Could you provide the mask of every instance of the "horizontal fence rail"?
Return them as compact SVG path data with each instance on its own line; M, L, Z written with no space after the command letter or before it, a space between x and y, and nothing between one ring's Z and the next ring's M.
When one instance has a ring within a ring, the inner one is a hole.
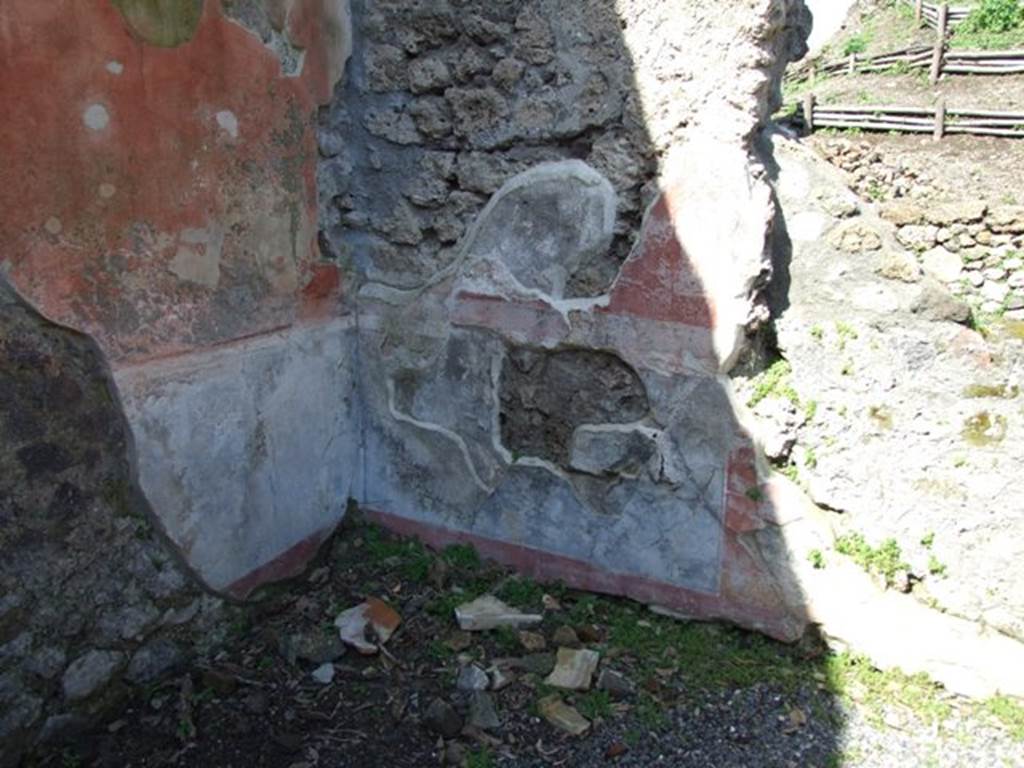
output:
M929 26L937 29L940 25L943 4L924 2L920 0L903 0L904 4L915 8L915 15L918 21L923 22ZM947 26L954 26L963 22L970 14L973 8L965 6L947 6Z
M1024 49L1004 50L951 50L948 46L948 29L966 18L971 9L924 3L919 0L903 0L918 9L918 18L926 20L934 14L936 34L933 46L919 46L874 56L860 57L854 53L841 60L812 66L811 72L828 75L882 72L900 68L909 69L929 69L931 83L935 85L942 74L1010 75L1024 73ZM806 73L805 69L792 74L794 78Z
M813 95L808 95L797 109L796 115L809 132L822 128L857 129L868 131L931 133L936 139L951 134L966 134L1012 138L1024 138L1024 112L947 108L943 99L934 108L906 107L883 105L818 105Z
M934 56L934 48L930 46L919 46L876 56L864 57L854 54L846 59L820 64L814 68L815 73L829 75L880 72L889 72L895 69L926 69L931 66ZM941 58L940 73L961 74L1003 75L1024 73L1024 49L996 51L944 50Z

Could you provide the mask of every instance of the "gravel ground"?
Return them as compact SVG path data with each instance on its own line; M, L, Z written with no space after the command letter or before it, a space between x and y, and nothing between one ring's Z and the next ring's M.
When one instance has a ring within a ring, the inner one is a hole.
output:
M440 554L351 520L307 580L282 587L257 604L242 608L209 638L203 651L183 648L186 660L148 684L120 688L116 697L92 705L105 714L92 731L67 730L25 762L30 766L129 768L161 766L263 768L416 768L433 765L587 768L600 765L712 768L838 768L842 766L1024 766L1024 732L1015 739L977 704L949 696L928 681L875 670L863 660L831 653L813 638L790 647L728 626L673 621L633 603L525 581L459 547ZM362 656L341 646L332 623L338 612L370 596L382 596L403 619L381 654ZM584 646L600 654L600 669L617 671L629 684L615 693L596 685L588 692L553 689L544 681L570 629ZM517 609L544 614L530 643L511 630L461 633L453 618L453 607L483 592L497 594ZM484 727L471 723L468 692L456 689L460 671L470 664L510 669L511 684L488 692L501 724ZM540 716L539 700L554 693L589 719L589 732L574 738ZM333 680L326 685L312 676L325 659L333 659ZM441 721L426 714L441 700L449 714Z

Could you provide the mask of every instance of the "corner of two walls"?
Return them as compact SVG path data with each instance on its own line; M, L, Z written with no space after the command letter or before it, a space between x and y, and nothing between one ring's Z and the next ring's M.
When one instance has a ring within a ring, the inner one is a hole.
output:
M767 187L751 168L750 142L788 49L793 3L777 1L711 10L622 1L426 4L328 0L196 2L196 19L163 18L164 4L26 3L5 7L5 29L25 30L68 51L57 81L26 35L7 34L1 43L23 76L2 86L5 100L25 106L0 132L13 160L4 172L5 217L0 264L10 285L49 319L93 336L111 366L132 433L139 483L168 536L206 586L237 597L301 569L355 497L390 525L437 542L472 539L485 551L535 574L664 604L694 615L724 617L788 638L799 633L803 619L774 584L748 533L769 526L770 508L753 500L756 452L737 421L724 378L756 313L756 295L769 273L764 241L772 212ZM520 406L538 415L539 449L511 442ZM578 401L564 413L534 399L546 387ZM330 99L351 45L350 72Z

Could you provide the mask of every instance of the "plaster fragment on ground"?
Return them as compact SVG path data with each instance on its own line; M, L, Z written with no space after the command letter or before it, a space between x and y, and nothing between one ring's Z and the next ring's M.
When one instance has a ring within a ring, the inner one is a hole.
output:
M396 611L378 598L369 598L366 602L342 612L335 620L335 624L339 629L342 641L364 655L373 655L388 641L401 622L401 617Z
M583 717L575 708L565 704L558 695L553 694L538 701L538 709L541 715L550 723L556 727L574 736L581 736L590 729L590 722Z
M590 690L593 676L601 656L594 650L565 648L558 649L556 666L552 673L546 678L545 683L551 686L571 690Z
M516 628L532 626L540 623L543 617L535 614L525 614L515 610L492 595L486 595L459 606L455 610L455 615L461 629L465 631L484 631L502 627L512 627Z

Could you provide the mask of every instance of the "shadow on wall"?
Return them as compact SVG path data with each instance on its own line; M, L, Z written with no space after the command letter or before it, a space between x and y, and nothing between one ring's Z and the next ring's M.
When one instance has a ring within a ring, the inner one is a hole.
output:
M321 243L355 278L359 324L359 395L364 414L359 500L378 522L437 546L463 541L531 576L657 604L686 616L726 619L789 641L799 638L807 625L806 609L782 531L794 509L764 466L737 414L726 374L746 353L750 334L768 318L766 286L772 275L772 227L781 225L762 166L752 158L753 134L776 96L769 89L790 51L783 17L759 44L771 49L774 72L751 70L724 96L717 64L742 51L730 9L679 14L639 3L582 2L419 4L413 7L357 0L353 4L356 45L344 87L320 118ZM749 106L727 106L744 87ZM671 39L701 40L683 50ZM836 748L820 743L822 760Z

